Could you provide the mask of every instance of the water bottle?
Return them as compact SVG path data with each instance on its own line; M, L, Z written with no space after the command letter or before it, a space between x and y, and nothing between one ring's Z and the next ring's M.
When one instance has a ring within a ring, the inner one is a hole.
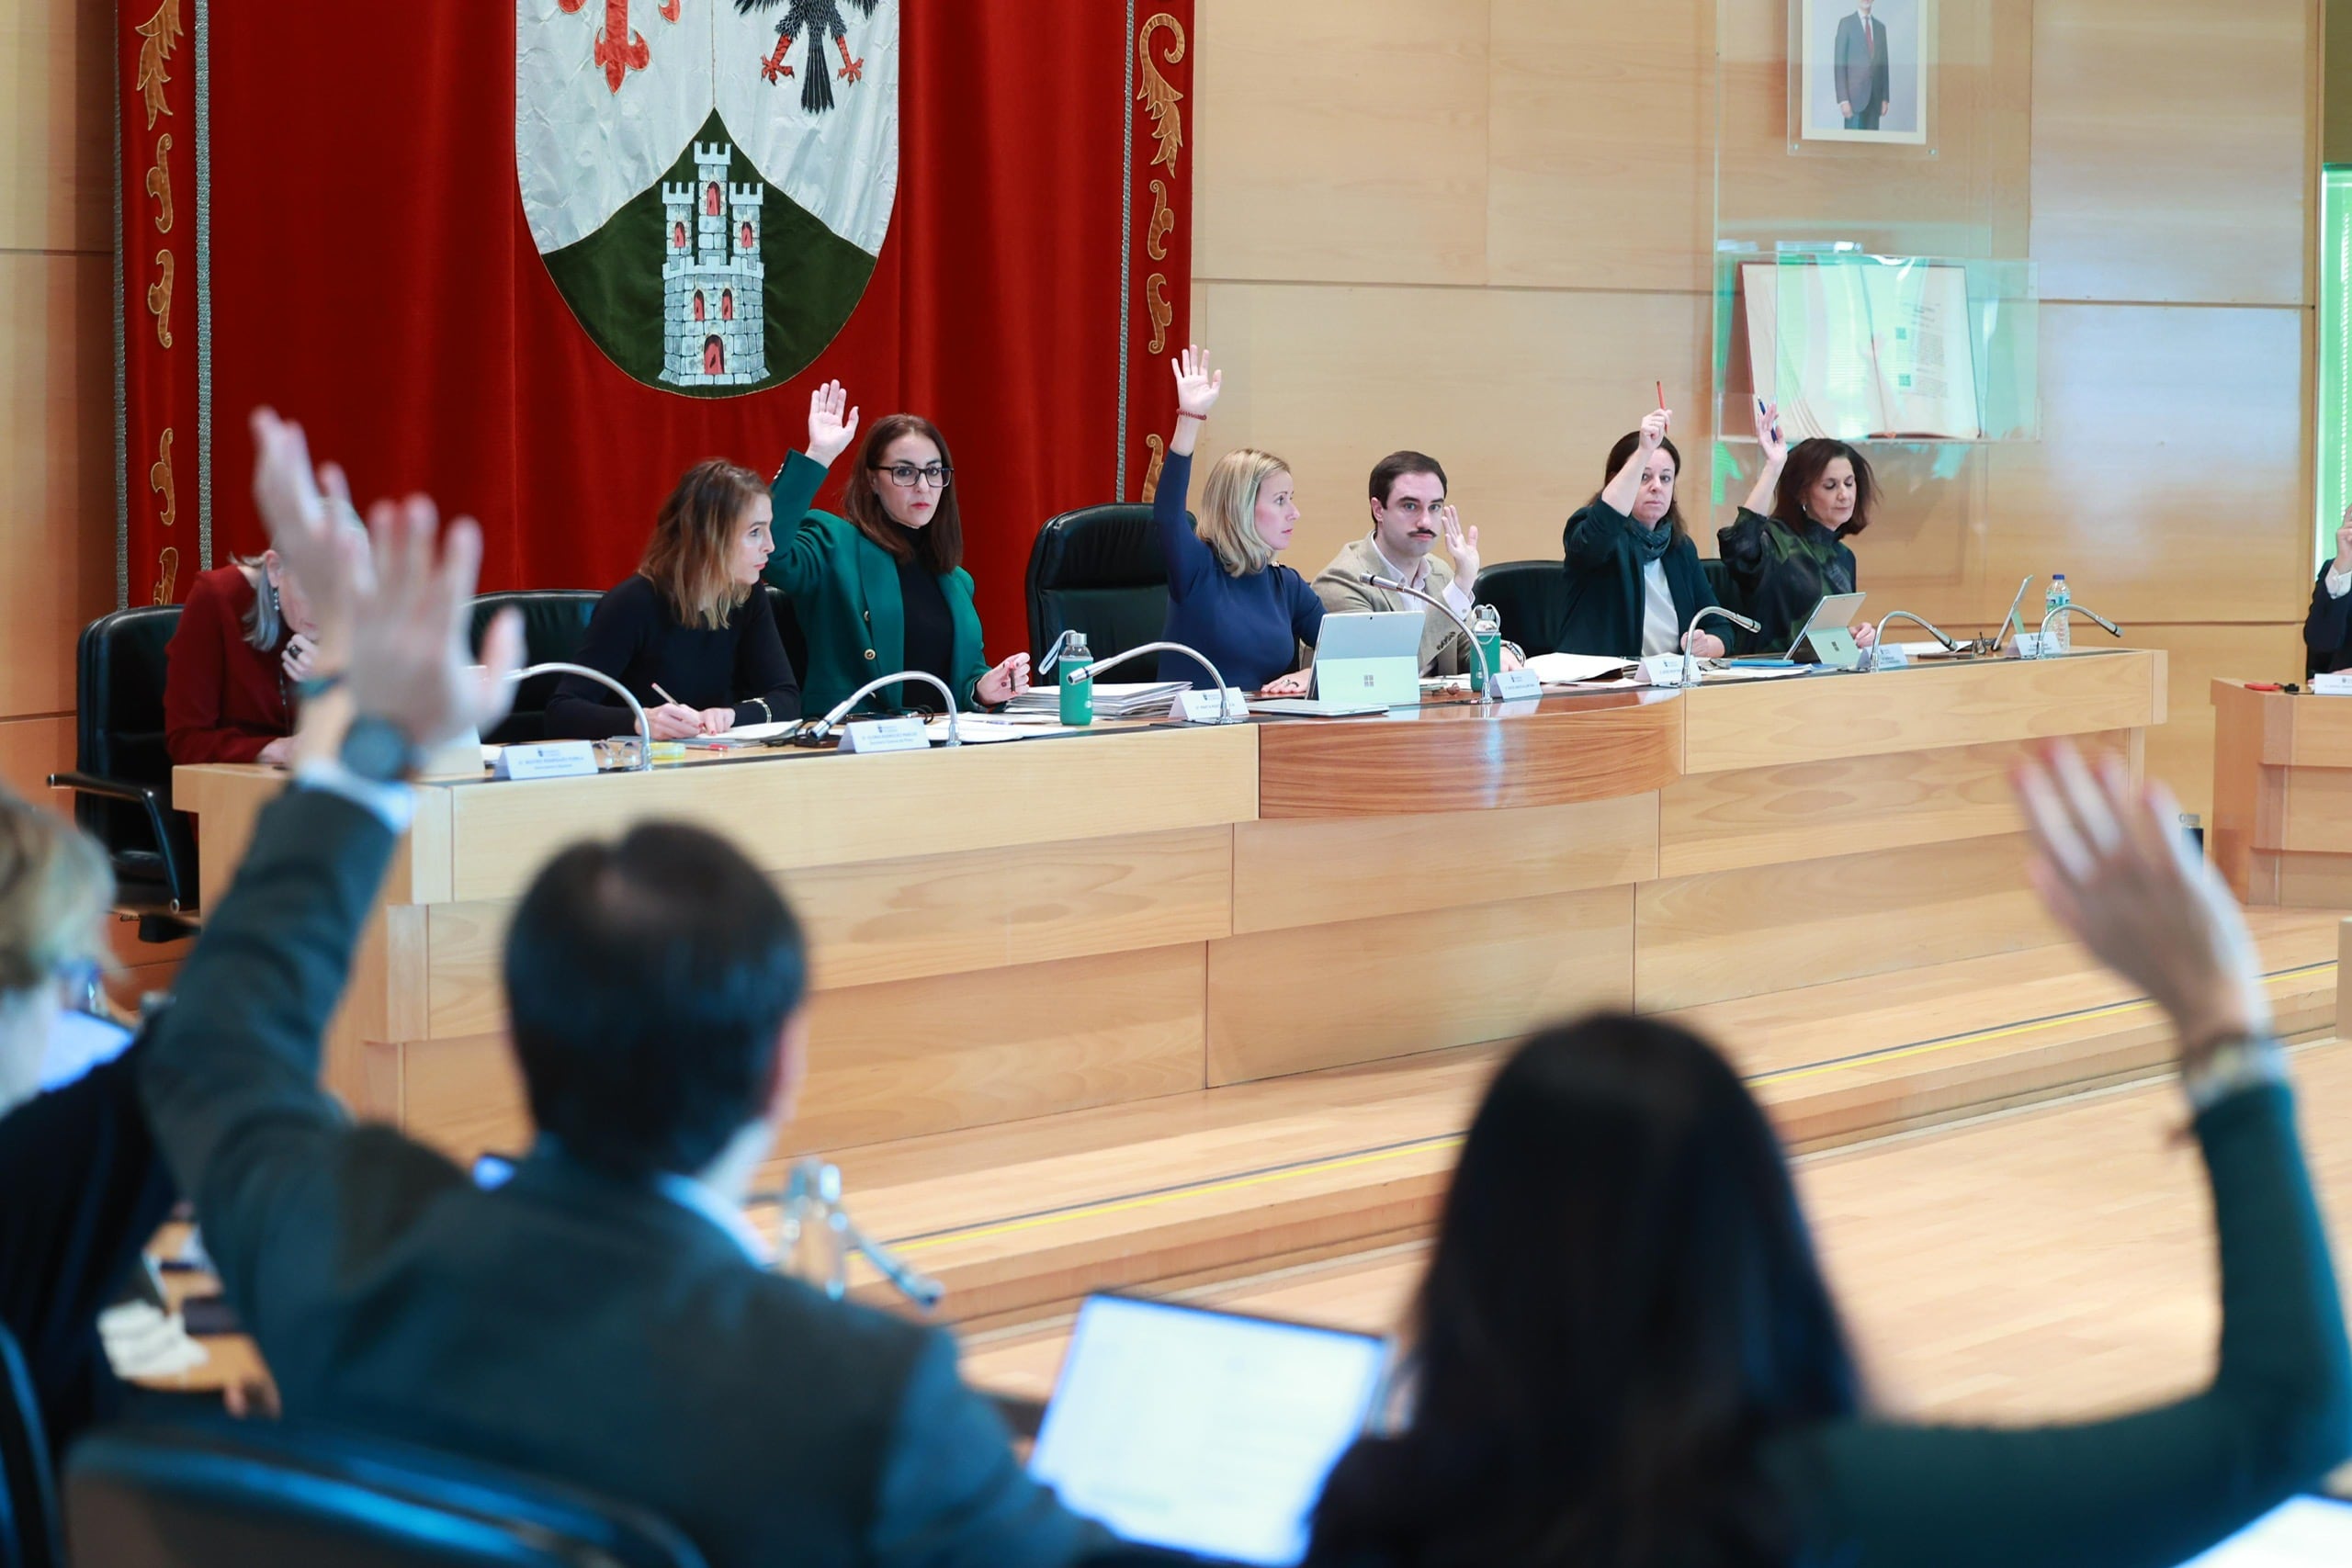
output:
M1473 650L1468 662L1468 672L1473 693L1484 694L1486 684L1485 674L1489 666L1498 669L1502 642L1498 613L1492 605L1475 605L1470 619L1472 633L1480 649L1485 650L1487 657L1483 661Z
M1057 662L1059 718L1064 726L1081 727L1091 725L1093 716L1091 677L1080 672L1094 660L1083 633L1073 630L1068 636Z
M2071 650L2070 615L2057 615L2054 620L2046 617L2071 605L2071 592L2064 572L2053 574L2045 594L2045 624L2048 629L2041 650L2044 657L2063 656Z

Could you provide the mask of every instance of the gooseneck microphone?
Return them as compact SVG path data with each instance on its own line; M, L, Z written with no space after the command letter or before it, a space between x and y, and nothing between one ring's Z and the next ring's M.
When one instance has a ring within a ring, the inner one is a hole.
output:
M652 741L649 719L640 703L624 684L605 672L577 663L552 661L532 665L518 671L514 678L517 683L525 679L545 674L566 674L579 676L604 686L619 695L634 718L640 744L638 760L624 771L650 771L651 767L650 751Z
M1068 678L1073 680L1091 680L1101 671L1132 660L1145 653L1159 651L1172 651L1182 654L1201 665L1210 677L1212 689L1219 694L1219 723L1234 722L1247 716L1229 714L1224 694L1227 688L1220 672L1205 656L1189 646L1171 641L1154 641L1098 660L1069 673Z
M1702 675L1698 658L1690 649L1701 622L1712 615L1728 620L1752 633L1760 632L1760 623L1719 605L1709 605L1702 608L1692 616L1682 638L1682 649L1684 659L1684 685L1701 684Z
M1964 646L1921 616L1905 610L1894 610L1890 612L1876 624L1871 647L1864 651L1859 665L1860 671L1868 671L1876 670L1877 656L1888 625L1898 619L1910 621L1930 633L1948 652L1962 652Z
M1403 593L1441 610L1459 626L1470 644L1483 673L1483 701L1491 703L1497 700L1494 669L1484 647L1466 620L1440 599L1390 577L1375 576L1367 579L1371 585L1387 591Z
M947 747L959 746L958 712L953 692L946 683L927 671L910 670L878 677L859 687L825 714L807 733L808 740L820 740L863 699L884 687L910 681L924 682L937 689L945 702L948 725Z

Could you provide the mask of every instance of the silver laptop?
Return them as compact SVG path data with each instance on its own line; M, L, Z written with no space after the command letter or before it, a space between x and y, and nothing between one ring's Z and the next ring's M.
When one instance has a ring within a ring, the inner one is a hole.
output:
M1867 594L1858 592L1849 593L1824 595L1804 622L1797 627L1785 656L1793 659L1807 647L1807 637L1815 633L1849 628L1858 618Z
M1321 621L1313 666L1315 695L1307 699L1267 699L1250 704L1252 712L1326 716L1372 713L1420 702L1419 653L1424 617L1419 610L1329 614Z
M1074 1512L1098 1519L1128 1540L1226 1561L1259 1564L1294 1564L1305 1555L1312 1511L1331 1466L1363 1428L1381 1393L1387 1360L1386 1345L1373 1336L1122 1296L1098 1293L1082 1305L1029 1466Z

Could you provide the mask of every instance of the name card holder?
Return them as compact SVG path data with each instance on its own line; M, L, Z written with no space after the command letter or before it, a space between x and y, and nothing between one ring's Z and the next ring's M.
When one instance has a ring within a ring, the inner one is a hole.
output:
M1542 680L1532 671L1521 668L1517 670L1498 671L1493 674L1494 694L1499 701L1518 701L1541 698Z
M1910 667L1910 660L1907 651L1898 645L1888 644L1873 649L1871 667L1873 672L1901 670Z
M1184 722L1214 724L1248 717L1247 699L1238 689L1228 687L1218 693L1190 688L1178 694L1171 705L1169 716Z
M492 777L501 780L534 780L592 775L600 771L594 743L587 740L561 740L504 746L499 751Z
M1685 656L1679 652L1645 656L1640 663L1644 682L1654 687L1682 687L1685 683Z
M849 723L843 728L838 749L841 753L865 754L928 750L930 742L922 716L907 715Z
M2052 650L2045 646L2045 639L2041 634L2019 632L2013 639L2012 648L2015 657L2023 660L2036 660L2052 656Z

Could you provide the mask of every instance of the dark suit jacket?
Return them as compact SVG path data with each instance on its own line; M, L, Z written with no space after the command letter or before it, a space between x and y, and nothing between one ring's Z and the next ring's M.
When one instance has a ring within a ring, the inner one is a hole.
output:
M1891 78L1886 26L1874 16L1870 25L1876 39L1875 57L1864 36L1861 19L1858 12L1841 18L1835 39L1834 73L1838 100L1850 105L1857 115L1891 100Z
M146 1047L141 1043L72 1083L27 1101L0 1120L0 1317L25 1352L52 1453L59 1456L84 1428L113 1413L122 1392L110 1372L96 1327L96 1316L118 1291L142 1246L167 1214L175 1195L138 1103L136 1065Z
M2325 579L2334 563L2333 558L2323 564L2315 582L2303 632L2307 650L2306 673L2332 672L2352 665L2352 593L2340 600L2331 598L2326 592Z
M846 1303L754 1266L718 1225L650 1190L537 1156L503 1188L484 1193L444 1157L383 1127L351 1128L316 1083L320 1041L395 840L371 814L338 796L297 786L265 812L233 889L212 911L147 1050L145 1097L165 1154L193 1196L223 1284L276 1375L288 1416L343 1425L540 1473L658 1510L694 1538L716 1568L758 1564L1057 1564L1108 1541L1019 1470L996 1412L958 1381L955 1344L944 1334Z
M1598 499L1571 516L1563 532L1567 592L1559 651L1632 660L1640 657L1645 608L1642 566L1633 537L1633 520ZM1686 536L1674 538L1661 562L1674 601L1679 631L1686 629L1700 609L1719 604L1691 541ZM1725 639L1736 635L1737 627L1715 618L1701 629Z

